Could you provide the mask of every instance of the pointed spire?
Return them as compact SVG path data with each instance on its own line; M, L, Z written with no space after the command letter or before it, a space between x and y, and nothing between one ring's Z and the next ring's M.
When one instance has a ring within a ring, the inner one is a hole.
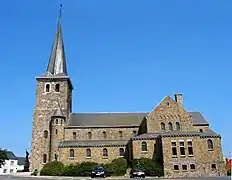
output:
M47 69L47 73L51 75L66 76L67 76L67 71L65 55L63 39L62 34L61 20L62 12L62 5L60 5L60 11L58 19L57 30L53 45L52 50L49 61Z

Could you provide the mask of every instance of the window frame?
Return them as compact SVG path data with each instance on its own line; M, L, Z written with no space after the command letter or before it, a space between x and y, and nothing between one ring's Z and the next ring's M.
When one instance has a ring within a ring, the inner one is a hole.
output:
M50 93L51 91L51 84L49 83L45 83L44 88L44 93ZM48 91L47 92L47 90L48 90Z
M103 154L103 158L108 158L108 149L107 148L103 148L103 152L102 150Z
M43 154L42 161L43 164L46 164L47 162L47 154Z
M180 131L180 123L178 122L176 122L176 130L179 131ZM178 127L178 128L177 129L177 127Z
M185 142L183 141L179 141L179 142L180 156L183 157L187 156L186 155L185 148ZM183 146L182 144L183 142ZM183 150L183 151L182 152L182 150ZM182 153L183 153L183 154L182 155Z
M60 84L58 83L56 84L55 85L55 93L60 93ZM57 90L58 90L58 91L57 92Z
M208 139L207 142L208 151L213 151L214 149L213 141L210 139Z
M124 157L125 153L125 152L124 148L119 148L119 157ZM122 152L123 154L124 155L121 154ZM122 151L121 152L121 150L122 150Z
M188 140L187 142L188 152L188 156L193 157L191 156L195 156L194 155L193 147L192 140ZM190 150L192 152L190 155ZM190 143L192 144L189 144Z
M85 156L85 158L91 158L92 156L92 154L91 149L87 148L89 149L86 149Z
M148 150L147 146L147 142L143 141L142 143L141 141L141 152L147 152Z
M170 123L169 121L168 126L169 131L173 131L173 126L171 122Z
M69 159L74 159L75 155L75 153L74 149L70 149L69 152Z
M178 154L177 149L177 145L176 141L172 141L171 143L172 151L172 157L175 158L176 158ZM174 154L174 152L175 152L175 153Z
M161 129L163 131L165 131L166 130L165 123L163 122L160 123Z

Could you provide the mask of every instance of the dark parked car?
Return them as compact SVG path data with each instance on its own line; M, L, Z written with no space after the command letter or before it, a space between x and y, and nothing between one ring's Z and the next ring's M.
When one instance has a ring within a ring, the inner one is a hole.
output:
M97 177L101 177L104 178L106 174L106 172L104 168L100 166L97 167L93 169L91 174L91 178Z
M142 178L140 177L145 178L145 171L139 168L133 168L132 170L131 168L130 174L130 178L138 177Z

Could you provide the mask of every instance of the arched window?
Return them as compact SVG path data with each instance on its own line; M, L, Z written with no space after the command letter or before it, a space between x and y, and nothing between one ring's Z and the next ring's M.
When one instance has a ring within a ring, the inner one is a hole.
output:
M55 92L60 92L60 84L56 84L55 87Z
M60 122L61 126L63 124L63 120L61 118Z
M70 149L70 153L69 157L72 158L74 158L74 149Z
M105 131L103 131L102 136L103 134L103 139L106 139L107 137L107 135Z
M142 142L141 147L141 151L147 151L147 143L146 142Z
M58 124L58 119L56 119L56 124Z
M44 138L48 138L48 131L46 129L44 132Z
M86 157L91 157L91 151L92 150L88 149L86 151Z
M165 130L165 125L162 121L161 126L161 130Z
M176 130L180 130L180 123L178 122L176 122Z
M103 157L108 157L108 151L105 147L103 150Z
M58 129L55 130L56 136L58 133Z
M76 140L76 132L73 132L73 140Z
M122 131L119 131L119 139L122 139L123 138Z
M50 84L46 84L45 89L46 92L50 92Z
M88 139L92 139L92 133L90 132L88 132Z
M208 145L208 150L213 150L213 143L211 139L208 139L207 143Z
M171 122L168 123L169 129L169 130L173 130L173 127Z
M43 163L46 163L47 161L47 155L45 154L43 154Z
M124 156L124 150L125 149L121 148L119 150L119 156Z
M203 132L203 129L199 129L199 132Z

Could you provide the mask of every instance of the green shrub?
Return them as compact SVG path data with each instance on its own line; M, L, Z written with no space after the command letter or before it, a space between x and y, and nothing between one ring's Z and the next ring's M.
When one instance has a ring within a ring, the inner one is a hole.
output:
M122 158L116 158L118 159L114 159L111 163L112 163L112 168L115 168L115 170L112 175L118 176L122 176L126 174L127 167L127 163L126 159Z
M163 176L163 169L162 165L158 162L154 160L147 158L142 158L140 159L134 159L132 162L132 168L139 168L144 170L147 176Z
M71 165L67 165L65 166L63 171L62 176L79 176L79 168L80 164L69 164Z
M79 167L79 176L91 176L92 169L98 166L98 163L94 162L84 162L80 164Z
M62 162L56 161L52 161L54 162L50 162L46 164L45 164L40 172L40 175L45 176L58 176L62 175L64 168L64 164Z
M65 166L65 167L62 174L64 176L91 176L91 173L92 169L98 166L98 163L92 162L84 162L80 164L72 164Z

